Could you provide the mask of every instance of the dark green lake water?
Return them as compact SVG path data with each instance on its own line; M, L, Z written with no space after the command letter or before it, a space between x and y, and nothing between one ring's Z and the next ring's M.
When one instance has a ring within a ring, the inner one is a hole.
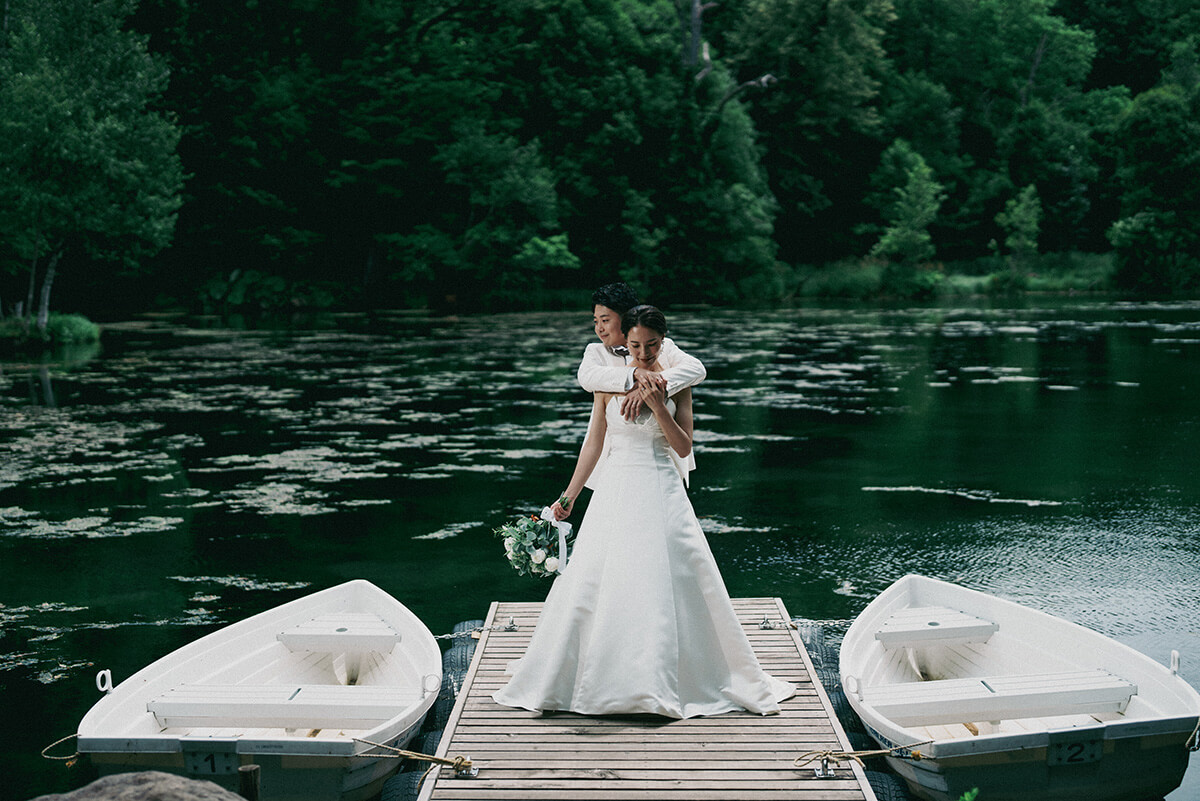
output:
M588 309L572 315L531 313L443 319L407 314L336 318L300 331L232 331L180 320L144 320L106 327L102 350L45 366L0 363L0 703L9 721L0 743L0 798L19 799L68 789L87 776L40 757L41 748L70 733L97 696L93 676L105 667L119 680L156 658L221 625L350 578L366 578L401 599L437 633L484 614L491 600L541 600L549 584L511 572L491 529L518 513L536 512L568 483L590 403L573 380L579 356L592 337ZM690 494L733 596L780 596L795 617L842 620L854 616L874 594L905 573L919 572L990 591L1087 625L1166 662L1179 649L1184 677L1200 687L1200 304L1056 299L1011 307L690 312L668 315L676 341L706 362L710 377L696 391L698 467ZM1195 757L1186 784L1169 801L1200 799L1200 768Z

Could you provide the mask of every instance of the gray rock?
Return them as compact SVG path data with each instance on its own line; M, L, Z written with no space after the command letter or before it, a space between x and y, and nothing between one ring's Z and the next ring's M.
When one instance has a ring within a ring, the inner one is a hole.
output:
M52 794L40 796L30 801L244 801L240 796L209 781L190 779L180 776L157 771L146 771L106 776L76 790L63 794Z

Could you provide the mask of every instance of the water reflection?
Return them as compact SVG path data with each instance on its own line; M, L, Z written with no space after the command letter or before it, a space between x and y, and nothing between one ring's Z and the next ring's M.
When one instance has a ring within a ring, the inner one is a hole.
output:
M401 598L436 631L484 614L490 600L539 600L548 588L506 569L491 528L550 501L569 479L590 406L571 378L590 333L589 318L530 313L451 320L415 315L349 317L297 331L235 331L159 320L108 327L102 355L67 369L20 368L6 364L0 376L0 692L38 723L32 737L38 747L61 736L93 701L90 674L100 665L120 677L213 627L342 580L365 577ZM1200 684L1200 637L1193 626L1200 585L1198 489L1193 464L1200 435L1194 397L1200 318L1197 304L1113 304L1069 300L1021 308L813 309L747 314L719 311L670 315L675 340L705 360L710 376L696 394L698 468L690 494L734 596L781 596L794 615L847 619L897 576L918 571L1002 594L1140 644L1157 659L1181 649L1186 678ZM21 757L11 798L60 789L65 779L52 767Z
M10 386L24 385L26 402L31 405L55 408L57 403L54 387L54 377L59 374L82 367L102 353L99 341L61 346L24 360L0 360L0 386Z

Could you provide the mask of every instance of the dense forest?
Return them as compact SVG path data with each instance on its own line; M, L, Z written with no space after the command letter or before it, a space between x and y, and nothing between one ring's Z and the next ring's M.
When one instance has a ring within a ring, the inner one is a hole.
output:
M4 0L0 64L0 306L6 316L52 305L102 316L172 302L208 310L404 306L479 310L544 304L619 276L661 303L777 302L823 271L883 265L885 291L911 295L933 290L949 264L999 266L1016 284L1048 254L1112 254L1118 287L1172 293L1200 288L1200 8L1193 0L738 0L230 0Z

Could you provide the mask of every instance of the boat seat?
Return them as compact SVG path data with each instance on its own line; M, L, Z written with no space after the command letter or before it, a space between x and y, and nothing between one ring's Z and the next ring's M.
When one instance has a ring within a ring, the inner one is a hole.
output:
M947 645L978 642L986 642L999 627L996 623L945 607L931 606L908 608L898 611L886 619L875 633L875 638L886 648L912 648L930 645Z
M872 707L880 714L901 726L930 725L1124 711L1130 699L1137 691L1136 686L1102 669L1070 672L911 682L864 688L861 695L863 703Z
M220 685L190 684L172 688L148 701L147 708L164 727L214 727L348 729L372 728L403 713L422 698L420 689L371 686L276 684L272 685Z
M402 637L386 622L376 615L368 613L338 613L318 616L278 634L276 638L292 651L331 653L369 652L390 653Z

